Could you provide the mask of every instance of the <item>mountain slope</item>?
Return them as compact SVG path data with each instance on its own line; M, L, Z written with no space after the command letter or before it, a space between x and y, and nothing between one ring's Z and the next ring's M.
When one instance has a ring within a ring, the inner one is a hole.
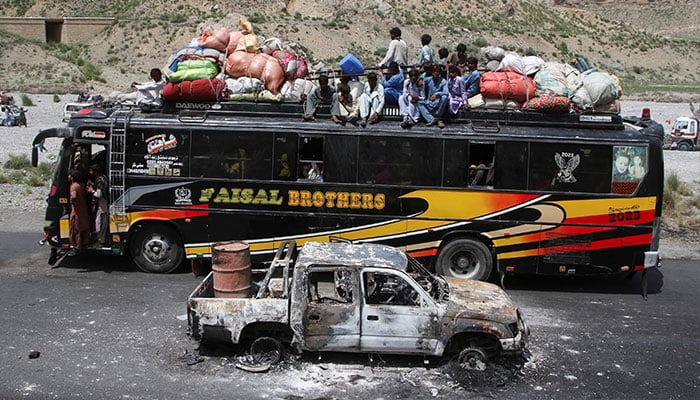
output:
M211 30L222 26L236 30L239 15L245 15L253 22L258 33L292 42L315 63L321 61L332 67L348 52L352 52L366 65L374 65L380 60L388 45L388 30L393 26L401 27L409 48L410 62L417 61L422 33L430 33L433 37L432 48L448 47L451 51L460 42L467 44L471 53L478 54L478 48L485 45L496 45L525 54L536 54L549 61L565 61L575 54L583 55L592 66L618 74L627 93L653 87L668 91L698 91L700 74L697 68L700 49L697 6L696 2L677 0L578 1L556 0L549 1L465 0L457 5L451 1L404 0L400 1L366 0L293 0L264 2L243 0L225 3L196 0L148 0L76 1L36 0L20 6L13 0L0 0L0 13L5 16L116 16L118 21L88 43L70 48L34 43L0 32L0 72L7 78L8 86L4 90L24 91L75 92L90 86L96 91L127 90L130 82L145 80L150 67L164 66L171 52L185 46L204 29ZM85 64L93 65L100 71L103 82L96 80L94 70L85 71Z

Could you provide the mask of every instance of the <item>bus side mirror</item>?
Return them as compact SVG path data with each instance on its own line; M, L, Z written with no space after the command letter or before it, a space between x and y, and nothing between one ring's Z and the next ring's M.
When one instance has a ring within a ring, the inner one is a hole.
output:
M32 167L37 167L38 165L38 146L36 145L32 147L31 162Z

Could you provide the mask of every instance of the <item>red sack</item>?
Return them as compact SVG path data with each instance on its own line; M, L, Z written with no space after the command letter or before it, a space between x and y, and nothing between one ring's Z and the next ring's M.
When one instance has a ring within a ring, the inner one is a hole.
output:
M226 50L227 54L231 54L234 52L238 45L238 43L243 34L241 31L230 31L229 34L229 39L228 46Z
M201 47L209 48L213 48L223 52L226 52L229 42L230 36L229 32L226 28L222 27L211 32L204 30L201 36L196 39L200 43Z
M217 79L199 79L192 81L184 81L177 83L168 82L163 88L162 93L164 99L168 101L188 100L197 101L218 101L224 87L224 82Z
M507 100L514 100L518 102L524 102L535 96L535 85L533 80L527 76L513 72L485 72L481 74L480 91L483 97Z

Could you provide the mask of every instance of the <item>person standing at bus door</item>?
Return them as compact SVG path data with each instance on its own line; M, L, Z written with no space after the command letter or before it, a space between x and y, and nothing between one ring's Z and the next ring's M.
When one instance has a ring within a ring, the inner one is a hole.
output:
M367 74L367 81L364 85L364 89L359 98L359 105L360 125L365 127L367 123L373 124L377 122L383 110L385 101L384 94L384 87L378 81L378 76L374 71Z
M449 97L449 112L454 115L458 114L459 110L467 106L468 108L468 98L466 94L465 86L458 67L454 65L450 65L448 68L448 78L447 82Z
M107 198L108 190L107 178L102 172L102 167L98 164L94 164L90 166L89 174L94 182L92 186L87 188L87 192L92 196L95 212L95 239L101 247L107 247L107 237L109 225L109 203Z
M422 48L420 54L419 63L417 64L422 65L426 62L435 63L435 55L433 50L430 46L432 39L430 35L426 33L421 36L421 40Z
M137 97L136 104L147 108L156 107L162 107L161 94L162 90L168 81L162 76L161 70L157 68L152 68L150 74L152 81L140 84L136 82L132 82L131 87L137 89Z
M418 102L423 99L423 81L419 79L420 73L417 69L414 69L409 72L409 78L405 80L402 94L399 99L400 112L403 120L400 126L405 129L408 129L418 122L420 115L418 108ZM432 64L430 64L430 68L432 69Z
M418 102L418 109L422 117L427 121L426 126L437 126L441 129L445 127L442 117L447 104L449 95L447 87L447 81L441 77L441 69L439 65L434 65L431 77L426 78L423 84L426 98Z
M4 109L4 125L8 127L11 127L12 125L12 116L11 111L9 106L5 106Z
M303 116L303 121L311 121L315 120L315 114L318 107L322 104L331 104L332 99L336 89L329 85L329 78L327 74L321 74L318 79L319 85L308 96L302 95L302 99L306 99L305 108L305 113Z
M359 109L357 100L352 98L350 87L346 84L341 84L340 86L339 93L334 93L332 98L331 109L331 120L337 124L344 124L347 122L353 123L357 120Z
M469 98L479 93L480 93L480 79L481 73L477 68L478 64L478 60L475 56L467 57L467 71L463 77L467 98Z
M70 183L70 187L69 191L70 195L69 200L70 204L69 225L69 240L72 248L69 255L77 255L89 242L89 235L90 223L87 204L87 196L84 184L80 180L81 172L75 169L69 170L68 178Z
M406 42L401 39L401 31L399 27L394 27L389 31L391 39L386 55L379 64L380 67L390 66L388 65L392 62L396 62L399 66L406 66L408 62L408 48Z
M402 93L404 81L404 75L402 70L398 63L392 61L388 68L389 79L386 79L382 70L380 69L378 73L380 77L381 83L384 89L385 104L392 105L398 105L398 98Z

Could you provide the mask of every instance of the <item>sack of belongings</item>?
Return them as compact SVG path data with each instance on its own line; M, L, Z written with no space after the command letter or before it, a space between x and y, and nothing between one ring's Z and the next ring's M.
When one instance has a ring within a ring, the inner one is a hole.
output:
M304 79L299 78L294 80L289 80L284 83L280 91L283 97L283 101L288 102L300 102L302 99L302 95L309 95L316 87L312 81Z
M196 59L192 60L186 60L180 61L177 65L177 71L169 76L170 82L176 83L187 80L208 79L214 78L218 74L219 70L216 64L208 60L202 59Z
M578 110L583 111L610 109L614 109L616 106L604 107L613 103L620 97L622 92L618 79L610 74L592 70L590 70L583 74L582 79L583 84L576 92L571 99Z
M244 77L243 76L256 78L261 80L267 89L274 94L277 94L285 79L285 74L277 59L264 53L253 54L240 51L236 51L228 56L225 70L227 74L234 78Z
M241 35L237 42L236 46L234 51L242 51L250 53L257 53L260 49L260 45L258 36L254 32L252 25L247 19L241 18L239 21L239 25L241 29Z
M259 79L250 77L242 77L235 79L231 78L225 79L226 87L231 93L235 93L239 94L244 93L249 93L260 92L264 87L263 83Z
M549 95L555 95L559 96L572 97L582 84L579 71L567 64L563 64L554 62L546 62L534 76L534 80L536 87L536 96Z
M489 61L501 61L506 54L505 50L499 47L493 46L490 46L481 48L481 54Z
M217 101L220 97L225 85L220 79L199 79L192 81L184 81L177 83L169 82L163 87L162 94L164 99L168 101L188 100L195 101Z
M571 101L568 97L555 95L542 95L529 100L523 104L522 109L525 110L530 110L551 113L569 113Z
M520 109L521 103L517 101L510 99L485 98L484 98L484 104L483 108L489 109L502 110L516 110Z
M222 27L217 29L212 32L205 30L203 32L199 37L195 39L197 46L208 48L212 48L218 50L222 52L226 52L228 46L230 35L228 29Z
M225 54L218 50L211 48L206 48L198 46L187 46L172 53L167 63L169 72L177 72L179 63L186 60L206 60L215 63L220 71L224 67L226 59Z
M513 72L485 72L481 74L480 91L484 98L508 100L513 100L520 103L524 102L535 96L535 86L532 79L524 75Z

